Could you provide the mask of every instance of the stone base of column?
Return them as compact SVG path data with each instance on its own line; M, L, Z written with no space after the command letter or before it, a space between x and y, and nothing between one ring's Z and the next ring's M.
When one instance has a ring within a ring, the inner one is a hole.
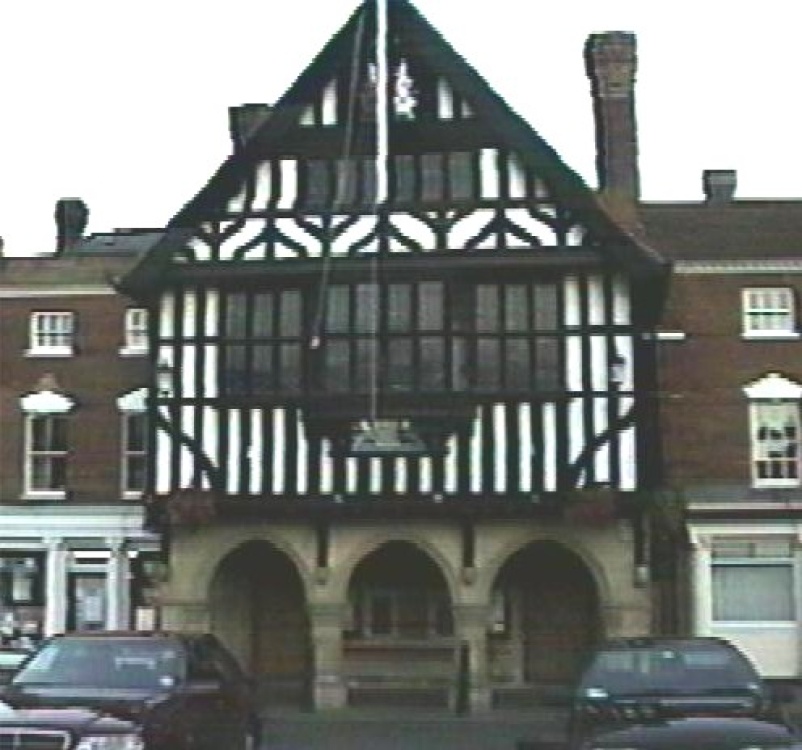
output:
M320 675L315 678L313 685L313 695L312 697L314 710L325 710L346 708L347 702L347 694L346 687L341 678L336 675Z
M470 713L475 714L486 713L492 710L492 690L487 686L472 686L470 690L469 697Z

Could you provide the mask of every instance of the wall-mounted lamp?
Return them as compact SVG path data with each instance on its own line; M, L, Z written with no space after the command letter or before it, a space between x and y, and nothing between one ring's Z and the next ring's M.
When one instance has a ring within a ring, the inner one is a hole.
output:
M169 363L164 359L160 359L156 365L155 380L157 392L161 396L168 396L172 395L173 387L173 380L174 374L173 369Z
M619 387L624 384L627 372L627 363L623 356L614 351L608 363L608 372L609 382L614 386Z

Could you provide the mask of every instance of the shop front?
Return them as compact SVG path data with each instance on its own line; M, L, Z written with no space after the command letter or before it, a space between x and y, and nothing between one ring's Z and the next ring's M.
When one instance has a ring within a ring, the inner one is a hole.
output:
M141 508L121 506L53 508L16 506L0 509L0 637L4 643L33 644L43 637L68 630L122 629L152 627L157 624L154 604L149 594L158 557L158 539L143 529Z

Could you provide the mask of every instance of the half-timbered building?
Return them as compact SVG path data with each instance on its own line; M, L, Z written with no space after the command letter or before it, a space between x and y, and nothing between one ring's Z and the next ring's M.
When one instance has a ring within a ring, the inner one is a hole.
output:
M160 597L163 625L218 631L271 694L281 691L321 708L413 695L482 709L569 679L585 650L600 636L648 632L660 618L649 573L649 530L642 499L661 482L654 416L653 330L662 302L665 265L659 256L636 240L587 186L405 0L361 5L275 106L232 109L233 154L171 222L163 238L121 282L125 291L151 307L151 522L164 533L170 569ZM627 34L592 37L588 59L602 108L630 106L625 93L634 73L634 49Z

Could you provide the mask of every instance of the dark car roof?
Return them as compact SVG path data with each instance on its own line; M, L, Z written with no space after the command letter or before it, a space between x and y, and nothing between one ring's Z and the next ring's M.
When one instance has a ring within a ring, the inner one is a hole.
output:
M79 631L62 633L53 636L54 639L64 638L94 640L123 639L178 639L187 641L192 640L198 640L211 637L208 633L192 633L179 631L161 630L157 631L107 630L105 631Z
M728 648L736 649L730 642L722 638L710 636L688 637L672 637L645 636L641 637L624 637L608 639L599 645L599 650L622 648L674 648L698 645L718 645Z

